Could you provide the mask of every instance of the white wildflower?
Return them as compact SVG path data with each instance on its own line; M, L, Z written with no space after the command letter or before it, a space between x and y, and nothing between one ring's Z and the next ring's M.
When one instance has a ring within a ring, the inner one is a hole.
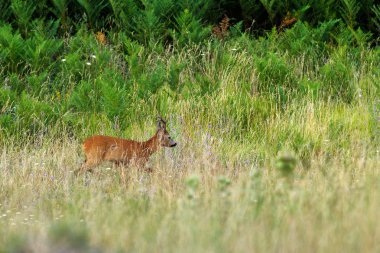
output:
M362 90L360 89L358 89L358 97L361 98L362 96Z

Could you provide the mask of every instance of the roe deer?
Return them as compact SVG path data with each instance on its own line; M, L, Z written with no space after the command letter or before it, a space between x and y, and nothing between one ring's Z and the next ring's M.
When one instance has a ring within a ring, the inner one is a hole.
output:
M85 140L83 144L83 148L86 158L85 162L82 165L75 173L89 171L104 161L110 161L118 165L123 164L127 165L132 162L139 167L143 168L151 155L157 151L161 147L175 147L177 144L170 136L166 129L166 123L160 116L158 120L157 130L154 136L144 142L130 140L107 136L102 136L98 135L92 136Z

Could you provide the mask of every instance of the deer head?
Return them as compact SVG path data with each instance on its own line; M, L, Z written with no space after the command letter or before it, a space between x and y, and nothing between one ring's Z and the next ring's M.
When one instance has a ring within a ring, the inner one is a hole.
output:
M158 135L160 145L164 147L174 147L178 144L170 137L170 135L166 129L166 121L163 120L161 116L158 117L157 126L157 137Z

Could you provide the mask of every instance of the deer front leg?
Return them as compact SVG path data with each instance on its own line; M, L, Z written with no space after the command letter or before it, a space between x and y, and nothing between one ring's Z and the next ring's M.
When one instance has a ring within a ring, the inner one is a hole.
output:
M148 173L152 173L153 171L153 169L152 168L147 166L148 158L142 158L140 159L139 159L137 164L138 168L143 170L144 171Z

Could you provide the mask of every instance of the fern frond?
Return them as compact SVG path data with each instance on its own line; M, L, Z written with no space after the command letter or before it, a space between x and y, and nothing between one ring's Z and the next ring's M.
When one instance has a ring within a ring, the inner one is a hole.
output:
M36 8L33 2L32 1L12 0L11 7L12 13L16 16L18 25L23 31L25 35L26 34L28 25Z
M371 20L374 24L378 32L380 32L380 5L374 5L371 9L372 11L375 15Z
M360 10L360 4L355 0L341 0L342 6L340 9L341 13L342 16L345 22L349 27L354 28L356 25L357 24L356 19L357 15Z

